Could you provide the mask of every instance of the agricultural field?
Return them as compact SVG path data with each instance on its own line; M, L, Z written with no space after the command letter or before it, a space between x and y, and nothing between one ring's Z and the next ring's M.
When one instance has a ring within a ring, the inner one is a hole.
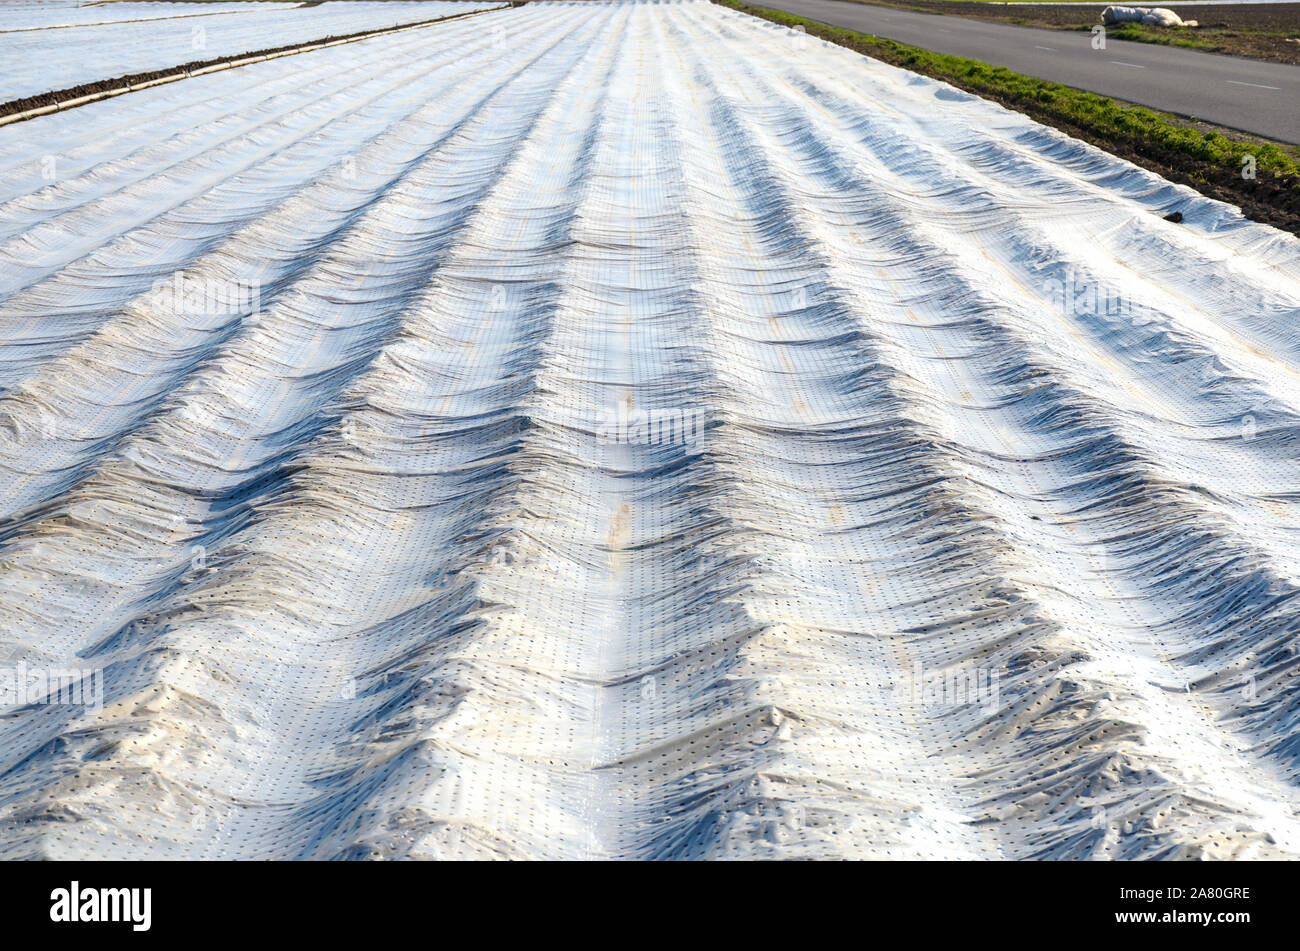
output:
M1244 859L1300 856L1297 747L1300 532L1300 244L1295 236L992 101L807 34L703 0L530 3L475 13L475 4L329 4L204 16L211 55L435 18L451 7L472 15L143 88L0 126L0 857L7 859ZM166 66L158 45L55 44L47 70L34 68L42 33L0 33L7 93ZM27 13L50 30L193 30L190 20L143 20L165 4L95 6L113 25L70 27L85 8ZM258 38L261 17L314 21Z
M281 46L445 16L500 5L487 0L479 4L462 0L423 2L331 2L305 8L285 3L116 3L101 7L30 5L20 2L12 12L8 4L0 3L0 102L119 76L147 72L178 64L240 54L272 46Z

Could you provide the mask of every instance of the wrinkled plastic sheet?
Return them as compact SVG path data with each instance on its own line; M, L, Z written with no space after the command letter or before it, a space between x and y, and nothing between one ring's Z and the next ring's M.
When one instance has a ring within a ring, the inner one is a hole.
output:
M0 140L0 644L13 692L0 717L0 856L62 858L1140 858L1293 856L1296 852L1297 361L1300 264L1296 239L988 102L809 37L705 3L538 4L179 82L8 128Z

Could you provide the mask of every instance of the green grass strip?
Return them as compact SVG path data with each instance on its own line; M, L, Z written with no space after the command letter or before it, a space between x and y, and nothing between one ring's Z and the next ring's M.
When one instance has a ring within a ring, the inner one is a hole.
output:
M1189 31L1177 33L1154 32L1143 24L1133 23L1125 23L1117 26L1108 27L1107 38L1161 45L1166 45L1205 50L1212 50L1217 48L1215 43L1193 38Z

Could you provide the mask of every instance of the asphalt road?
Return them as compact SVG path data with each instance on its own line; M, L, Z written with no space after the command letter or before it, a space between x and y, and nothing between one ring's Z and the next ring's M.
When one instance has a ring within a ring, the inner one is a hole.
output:
M775 0L769 5L825 23L876 35L942 53L974 58L1030 75L1290 143L1300 144L1300 67L1211 54L1181 48L1111 40L1104 50L1092 49L1092 33L1019 27L986 21L919 13L840 0Z

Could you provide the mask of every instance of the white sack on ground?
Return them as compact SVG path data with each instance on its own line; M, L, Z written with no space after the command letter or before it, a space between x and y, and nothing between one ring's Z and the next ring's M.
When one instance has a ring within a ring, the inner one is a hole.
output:
M1196 21L1184 21L1173 11L1166 8L1146 8L1122 6L1108 6L1102 12L1103 24L1114 25L1127 22L1134 22L1165 27L1196 26Z

